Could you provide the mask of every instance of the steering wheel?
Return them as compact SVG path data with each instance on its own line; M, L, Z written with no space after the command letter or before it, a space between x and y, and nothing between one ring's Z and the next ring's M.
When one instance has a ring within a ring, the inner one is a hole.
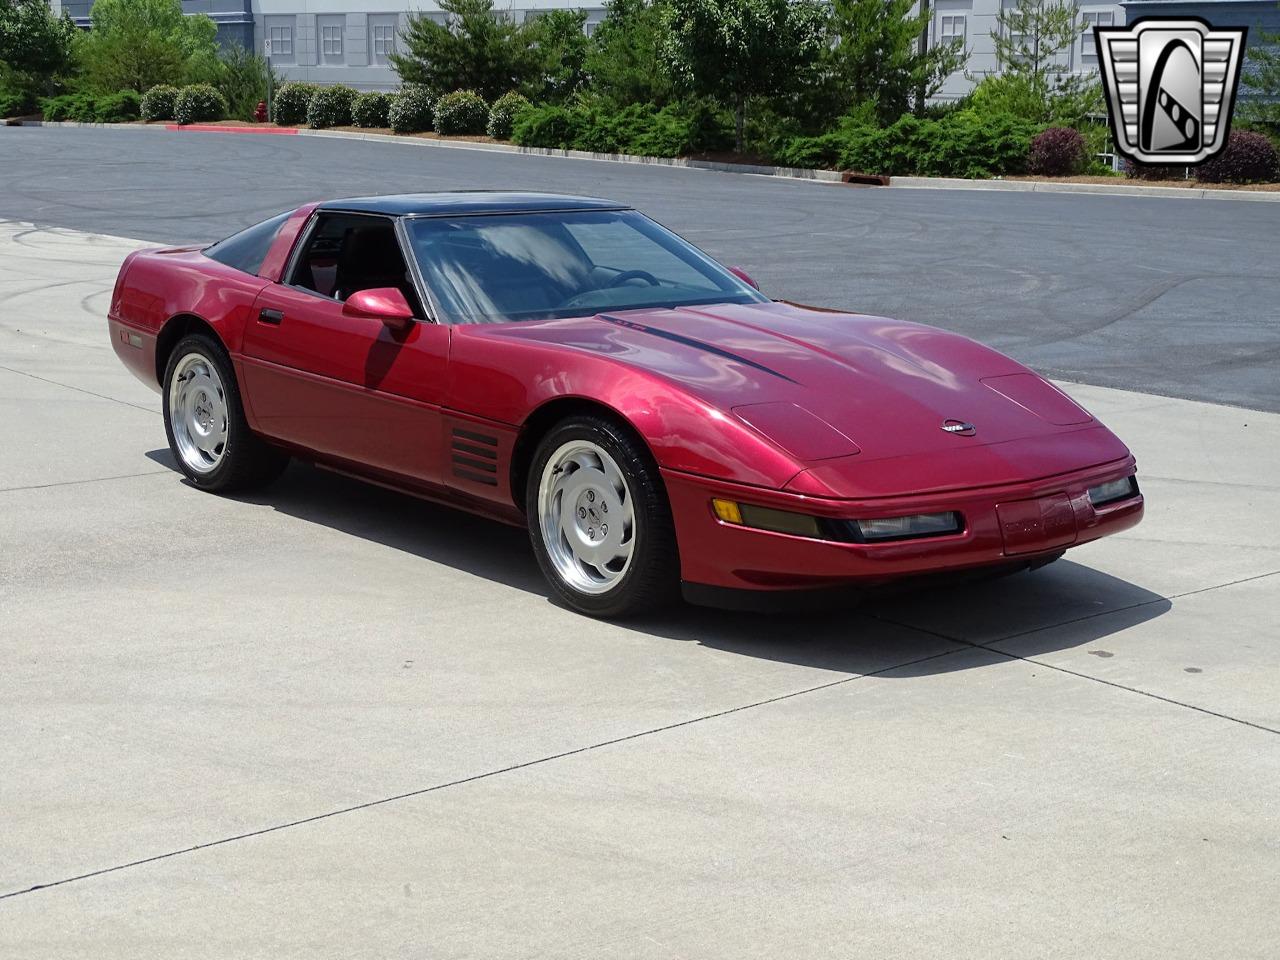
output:
M643 270L634 269L625 271L613 277L606 286L609 287L615 287L634 279L640 279L645 281L652 286L660 286L660 281L650 273Z

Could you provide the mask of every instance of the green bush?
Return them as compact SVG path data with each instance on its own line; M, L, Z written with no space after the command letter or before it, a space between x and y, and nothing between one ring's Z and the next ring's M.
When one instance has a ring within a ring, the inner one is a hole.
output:
M670 104L658 110L649 105L634 105L619 112L613 122L605 125L617 131L617 144L620 152L645 156L676 157L699 151L717 151L730 149L733 144L732 121L727 115L722 116L703 102L690 104Z
M1031 138L1040 130L1036 124L1008 115L983 116L969 110L960 110L935 120L905 116L885 129L862 123L845 123L836 131L815 137L795 137L781 146L773 159L782 165L801 167L831 167L880 174L980 178L1025 172Z
M214 84L228 101L228 118L247 121L255 120L257 104L268 101L268 90L275 82L274 71L269 71L265 59L237 44L233 43L220 54L220 64Z
M732 132L726 119L701 103L669 104L660 109L651 104L634 104L618 110L610 110L603 106L580 106L572 108L547 106L526 109L518 115L511 138L519 145L650 156L675 157L701 150L723 150L732 144Z
M50 122L60 122L68 120L71 112L79 107L81 95L75 95L66 94L60 96L41 98L39 102L40 111L44 120Z
M135 120L140 117L141 97L137 92L130 90L124 90L116 93L98 97L95 107L95 121L103 123L115 123Z
M25 115L34 111L37 104L36 98L29 92L17 89L0 87L0 118L4 118Z
M227 101L223 95L209 84L194 84L181 88L175 101L174 119L179 125L220 120L226 116L228 109Z
M433 126L433 119L435 100L426 88L418 85L406 85L398 94L394 95L388 110L388 124L395 133L413 133L432 130Z
M318 88L311 84L290 82L281 85L275 94L273 105L275 123L282 126L296 126L305 123L311 100Z
M352 105L357 95L357 91L344 85L333 85L319 88L312 96L307 111L307 124L314 129L322 129L335 126L350 126L352 121Z
M589 123L587 116L584 112L557 105L546 105L522 111L513 122L512 140L519 145L546 148L571 149L585 133Z
M40 100L42 116L48 121L69 121L85 123L118 123L139 118L141 99L137 93L131 90L105 95L86 93L67 94Z
M159 84L149 89L142 97L140 114L142 119L148 121L170 121L174 119L176 101L179 91L175 86L164 84Z
M486 131L489 137L500 140L506 140L510 139L514 122L517 116L531 105L527 98L516 92L512 91L502 96L496 100L490 109Z
M364 128L382 128L388 126L388 113L391 103L391 98L388 94L376 92L358 94L352 102L351 109L352 125Z
M445 135L469 135L484 134L490 108L476 92L469 90L460 90L442 96L436 103L434 113L434 123L436 131Z

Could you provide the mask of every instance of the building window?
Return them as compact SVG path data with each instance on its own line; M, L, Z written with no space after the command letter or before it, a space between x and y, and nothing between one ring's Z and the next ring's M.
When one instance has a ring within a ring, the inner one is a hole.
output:
M322 34L322 51L325 56L342 56L342 33L341 28L337 26L326 25L321 28Z
M268 31L268 36L271 43L273 56L292 56L293 52L292 44L293 34L292 28L287 26L271 26Z
M1081 37L1081 58L1096 62L1097 56L1093 30L1094 26L1113 26L1114 18L1113 12L1109 11L1103 12L1086 12L1082 14L1084 25Z
M966 38L966 17L962 15L945 15L938 18L938 41L940 45L948 45L957 40L962 47Z
M388 56L395 51L395 45L394 28L386 25L374 25L374 55L382 57Z
M369 24L370 61L374 64L383 65L390 63L390 56L396 52L396 38L398 30L398 17L394 13L384 15L370 15Z
M327 65L344 65L346 15L319 15L316 20L317 47L319 63Z

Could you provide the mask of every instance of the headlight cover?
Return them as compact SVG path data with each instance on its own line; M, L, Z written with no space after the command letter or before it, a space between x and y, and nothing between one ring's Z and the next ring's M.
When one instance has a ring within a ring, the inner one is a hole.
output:
M1132 475L1123 479L1111 481L1089 488L1087 492L1091 503L1095 508L1101 506L1132 498L1139 493L1136 476Z
M817 517L713 497L711 503L712 512L720 521L733 525L815 539L849 543L879 543L948 535L962 532L965 526L962 514L951 512L859 520L847 520Z
M963 520L960 514L955 512L911 515L905 516L852 521L850 526L855 527L863 542L876 542L938 536L962 532Z

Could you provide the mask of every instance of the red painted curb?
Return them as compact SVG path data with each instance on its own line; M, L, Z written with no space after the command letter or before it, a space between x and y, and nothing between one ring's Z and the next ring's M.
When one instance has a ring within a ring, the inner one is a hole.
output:
M295 135L300 131L296 128L287 128L268 126L243 127L193 124L188 125L166 124L165 129L169 131L184 132L228 133L245 134L272 135Z

